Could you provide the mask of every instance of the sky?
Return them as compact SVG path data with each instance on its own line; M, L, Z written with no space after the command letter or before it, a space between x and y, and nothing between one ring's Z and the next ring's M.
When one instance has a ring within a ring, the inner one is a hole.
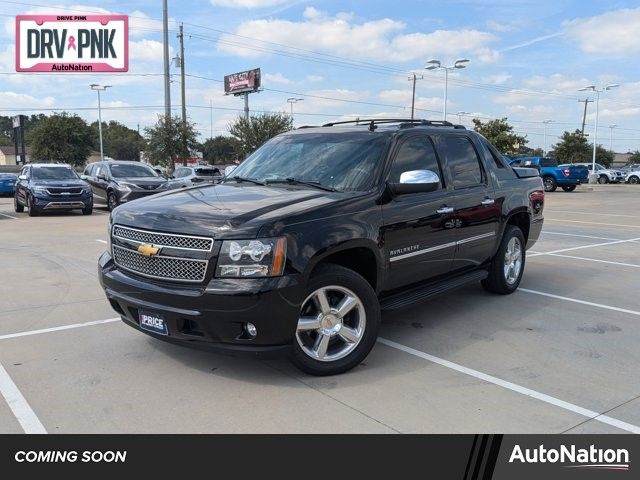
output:
M469 126L474 116L484 121L504 117L535 147L544 147L546 119L546 143L548 150L565 130L573 131L581 126L585 98L595 98L593 94L577 91L583 86L621 85L600 95L598 142L619 152L640 149L640 6L638 1L560 0L454 0L440 1L398 0L168 0L171 58L179 51L178 25L183 23L185 35L186 99L188 116L196 124L202 140L227 132L229 123L242 113L243 98L224 95L222 79L226 74L261 67L263 91L249 95L251 112L291 111L287 98L303 98L293 105L295 126L316 125L339 119L410 116L412 71L421 77L416 84L416 118L442 120L445 72L424 70L427 60L436 59L449 66L462 57L469 60L468 67L449 73L447 120ZM95 83L113 85L103 95L102 121L116 120L142 132L164 112L161 0L80 0L82 4L46 0L0 1L0 115L62 111L74 112L91 122L97 120L97 97L88 84ZM91 73L16 73L14 15L30 13L69 14L122 13L130 16L129 72L125 74ZM173 114L180 115L180 69L172 65L171 101ZM588 103L586 132L593 138L595 119L595 103Z

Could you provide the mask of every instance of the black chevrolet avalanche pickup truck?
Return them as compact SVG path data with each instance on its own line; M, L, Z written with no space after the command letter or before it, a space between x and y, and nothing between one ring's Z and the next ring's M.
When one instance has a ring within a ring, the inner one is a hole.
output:
M461 126L423 120L369 120L298 129L275 137L250 156L221 183L166 192L116 208L110 216L108 249L99 260L100 281L112 306L127 324L156 338L189 346L258 353L289 352L294 363L307 374L328 375L344 372L359 364L373 348L380 327L381 310L400 308L470 282L481 282L487 291L508 295L517 289L523 274L526 252L538 239L543 223L544 188L536 170L512 168L485 138Z

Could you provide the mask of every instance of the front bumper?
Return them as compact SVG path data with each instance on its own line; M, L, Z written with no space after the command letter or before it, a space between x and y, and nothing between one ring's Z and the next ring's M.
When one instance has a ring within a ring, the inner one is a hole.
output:
M128 202L160 193L164 192L168 190L168 188L165 187L156 189L151 190L143 189L120 190L116 190L116 194L117 198L119 204Z
M93 198L92 193L76 195L51 195L34 192L35 207L44 210L62 210L83 209L93 205Z
M127 324L149 335L162 340L191 347L238 353L273 355L289 351L294 336L304 292L296 276L289 276L261 279L212 279L208 284L195 287L149 280L121 270L116 267L109 252L105 252L99 259L99 278L110 304ZM160 314L167 324L168 335L158 335L140 328L138 316L140 309ZM245 331L244 325L248 322L254 323L258 332L255 338L251 338Z

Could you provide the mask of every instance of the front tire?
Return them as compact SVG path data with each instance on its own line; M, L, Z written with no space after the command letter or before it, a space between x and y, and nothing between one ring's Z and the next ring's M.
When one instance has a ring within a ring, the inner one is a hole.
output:
M571 192L575 190L576 189L576 185L569 185L565 186L562 186L562 189L566 192Z
M114 192L111 191L107 193L107 206L109 211L111 211L117 207L118 206L118 202L116 196Z
M29 210L28 214L30 217L34 217L39 216L41 212L40 211L35 205L35 201L33 197L29 195L28 200Z
M91 215L93 210L93 205L87 205L89 206L84 206L86 207L82 209L82 214L85 215Z
M554 192L557 188L557 184L554 178L550 176L546 176L543 178L544 190L546 192Z
M371 285L360 274L339 265L327 264L319 267L310 280L306 298L303 302L293 344L292 361L303 372L317 376L335 375L345 372L360 364L369 353L375 344L380 326L381 318L379 301Z
M601 175L598 179L598 183L601 184L605 184L609 183L609 180L607 176L605 175Z
M16 194L14 194L14 209L16 213L20 213L24 212L24 206L19 203L18 199Z
M511 294L518 288L524 271L526 256L526 242L522 232L518 227L508 224L499 248L489 268L489 276L481 282L483 286L489 292L501 294Z
M631 184L636 184L640 183L640 177L634 175L630 177L628 181Z

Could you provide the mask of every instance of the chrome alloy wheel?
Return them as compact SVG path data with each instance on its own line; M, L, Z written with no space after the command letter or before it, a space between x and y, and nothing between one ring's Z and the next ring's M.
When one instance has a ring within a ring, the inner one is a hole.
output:
M520 240L516 237L512 237L507 246L504 259L504 276L507 284L512 285L516 282L519 277L522 268L523 252Z
M296 339L303 352L308 356L318 361L329 362L341 359L350 354L358 345L363 338L366 326L366 315L364 305L354 292L348 289L340 286L331 285L320 288L309 295L302 305L301 312L296 331Z

